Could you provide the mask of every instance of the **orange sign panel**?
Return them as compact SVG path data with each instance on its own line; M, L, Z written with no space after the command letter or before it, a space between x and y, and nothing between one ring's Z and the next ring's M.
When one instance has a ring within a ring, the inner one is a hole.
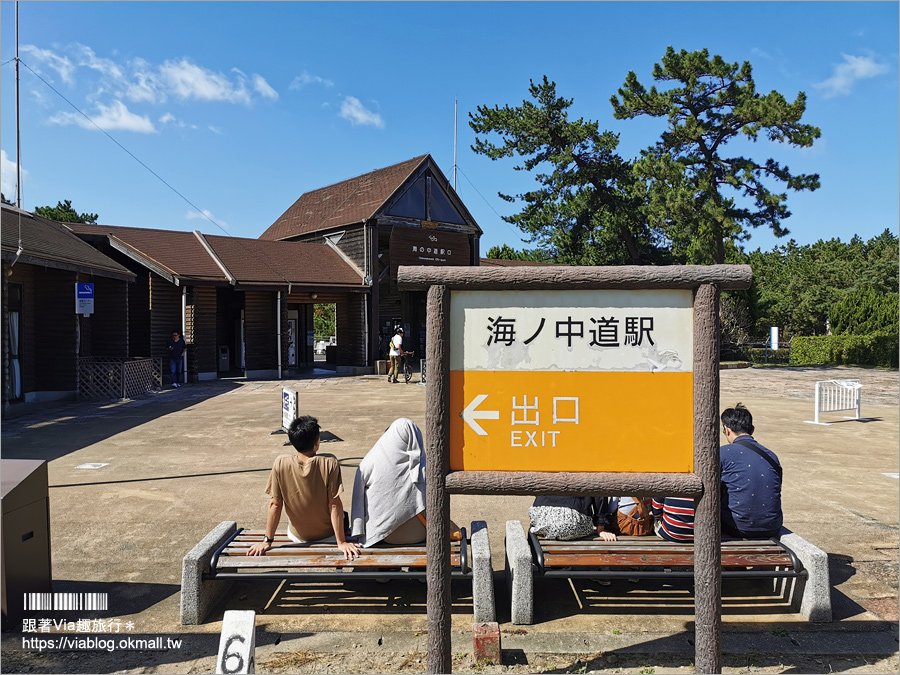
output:
M450 465L452 470L506 470L529 471L693 472L693 373L555 372L450 372Z

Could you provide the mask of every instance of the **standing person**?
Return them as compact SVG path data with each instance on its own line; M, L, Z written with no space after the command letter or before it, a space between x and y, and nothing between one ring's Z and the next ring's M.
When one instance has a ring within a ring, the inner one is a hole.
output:
M295 543L323 541L327 543L334 542L348 561L359 556L359 545L346 541L346 515L343 509L341 497L343 490L340 468L336 457L329 454L317 455L320 442L320 428L316 419L310 416L300 416L293 421L288 430L289 439L297 452L293 456L283 455L276 458L265 491L271 498L267 513L264 541L253 544L247 552L249 556L265 555L272 546L283 508L288 512L288 537Z
M167 348L169 352L169 358L170 372L173 385L176 388L180 386L179 382L182 378L183 368L183 354L186 348L186 342L177 329L172 331L172 336L167 342Z
M721 415L724 434L729 443L720 448L721 474L721 515L723 535L743 539L767 539L779 536L783 520L781 502L782 468L776 455L756 441L752 436L754 428L750 411L739 403L733 408L726 409Z
M405 353L402 347L404 331L403 327L398 327L395 334L390 343L390 359L391 363L387 378L389 382L397 383L399 375L401 371L401 358Z

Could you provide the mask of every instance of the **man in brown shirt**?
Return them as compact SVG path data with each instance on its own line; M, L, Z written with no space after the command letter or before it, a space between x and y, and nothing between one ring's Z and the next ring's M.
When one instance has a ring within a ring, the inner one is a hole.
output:
M320 442L320 428L316 419L310 416L302 416L293 421L288 431L289 439L297 451L297 455L277 457L265 491L271 498L268 508L264 542L255 543L248 551L249 556L264 555L271 548L283 508L288 512L288 537L297 543L321 540L334 535L337 546L347 559L351 560L359 555L359 545L345 540L344 515L341 497L343 489L338 459L331 455L317 455Z

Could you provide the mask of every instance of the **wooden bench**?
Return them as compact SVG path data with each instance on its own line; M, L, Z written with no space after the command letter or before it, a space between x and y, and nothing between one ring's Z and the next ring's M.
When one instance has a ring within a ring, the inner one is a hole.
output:
M382 544L360 549L360 556L349 562L334 544L300 544L292 542L285 533L276 533L273 547L263 556L247 556L248 550L253 544L264 541L265 531L239 529L214 553L210 566L210 571L204 574L204 580L227 579L270 579L311 580L334 579L336 573L352 573L353 580L381 578L394 579L424 578L426 574L426 556L425 545L397 546ZM471 578L472 573L466 529L462 528L463 539L451 543L451 578Z
M265 531L237 528L235 523L225 521L211 532L183 559L181 606L182 625L201 624L212 606L224 596L232 582L275 579L296 582L329 580L334 581L373 579L425 579L427 572L426 545L395 546L383 544L361 549L359 558L348 562L335 544L300 544L292 542L285 533L276 533L274 545L265 556L246 556L247 550L255 543L263 541ZM486 524L482 521L473 521L471 538L464 527L462 540L451 543L451 579L472 579L475 622L496 621L493 588L493 572Z
M506 553L507 580L512 598L513 623L533 623L533 577L614 579L621 578L654 579L694 578L694 545L666 541L653 537L621 537L613 542L594 539L559 541L542 539L529 531L527 538L519 521L508 521L507 526ZM786 530L783 538L795 545L793 549L783 541L723 541L721 545L722 578L760 579L764 578L794 580L794 605L809 621L831 621L830 588L827 576L827 555ZM821 569L821 558L825 559L824 595L829 596L823 601L821 572L817 571L816 583L807 589L810 573L803 561L810 553L809 548L819 552L814 565ZM806 547L796 545L798 540ZM799 556L795 548L802 551Z

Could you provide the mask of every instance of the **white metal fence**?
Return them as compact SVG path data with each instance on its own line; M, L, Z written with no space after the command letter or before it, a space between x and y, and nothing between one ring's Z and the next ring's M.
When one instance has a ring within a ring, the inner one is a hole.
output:
M856 411L854 417L844 417L844 419L860 419L860 410L861 406L860 391L862 385L859 380L831 380L816 382L815 399L815 417L813 421L806 421L810 423L825 425L830 425L830 422L820 422L819 417L820 413L828 413L852 410Z

